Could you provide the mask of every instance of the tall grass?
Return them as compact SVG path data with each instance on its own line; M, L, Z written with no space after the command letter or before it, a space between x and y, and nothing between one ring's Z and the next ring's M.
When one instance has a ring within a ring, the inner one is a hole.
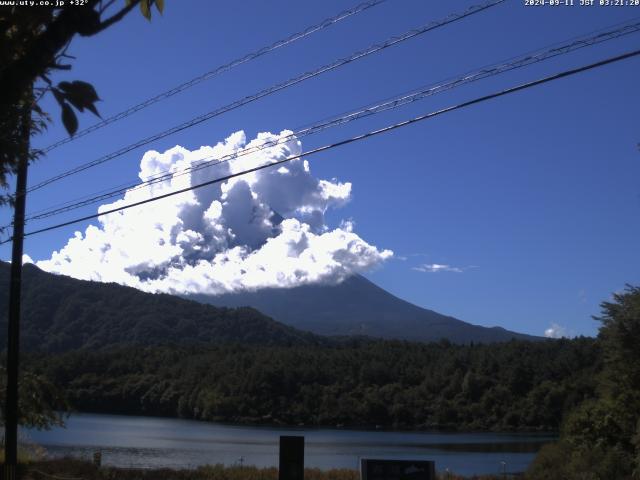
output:
M278 469L274 467L268 468L260 468L249 466L238 466L226 467L222 465L208 465L191 470L185 469L180 470L168 469L133 469L106 467L99 468L92 463L85 460L62 458L63 459L30 461L21 465L20 480L278 480ZM342 469L322 470L315 468L306 468L305 473L305 480L359 480L359 472L351 469ZM463 480L467 478L452 474L438 476L438 480ZM500 479L504 477L492 476L470 477L475 480L482 480Z

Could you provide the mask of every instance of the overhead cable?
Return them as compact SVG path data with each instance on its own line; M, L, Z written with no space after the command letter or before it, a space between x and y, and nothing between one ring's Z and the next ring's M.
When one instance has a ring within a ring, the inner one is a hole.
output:
M60 146L87 135L108 125L114 123L150 106L184 91L194 86L243 64L247 63L282 47L286 46L337 23L345 19L385 2L387 0L371 0L352 7L305 29L241 57L219 66L179 85L147 99L82 130L76 132L74 136L65 137L40 150L46 153Z
M267 96L302 82L338 68L430 31L460 20L488 9L502 3L507 0L492 0L480 5L473 5L461 13L451 14L443 19L426 24L420 27L390 38L382 43L375 44L331 63L297 76L286 81L272 86L224 106L203 114L183 123L138 141L92 161L83 164L42 181L27 189L27 193L37 190L50 184L81 172L119 157L135 149L189 128Z
M119 196L129 191L135 190L203 169L214 166L273 147L340 125L412 103L442 92L450 90L462 85L524 67L586 47L595 45L609 40L640 31L640 20L633 23L627 23L617 27L598 31L597 33L575 39L543 49L475 70L445 81L416 90L346 114L316 123L308 127L297 130L286 136L222 156L210 156L199 160L187 168L175 171L167 170L146 178L141 182L125 184L52 207L31 213L27 216L26 221L40 220Z

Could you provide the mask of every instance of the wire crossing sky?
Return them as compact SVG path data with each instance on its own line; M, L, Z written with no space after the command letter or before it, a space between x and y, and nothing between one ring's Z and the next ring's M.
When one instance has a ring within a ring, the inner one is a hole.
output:
M468 72L457 77L384 102L326 121L319 122L312 126L297 130L286 137L248 149L244 149L241 153L229 155L220 158L210 157L201 160L191 167L177 172L165 171L138 183L129 184L107 191L102 191L89 198L67 202L62 206L27 215L26 221L43 219L112 198L124 194L127 190L140 188L163 181L168 178L184 175L194 170L210 167L287 142L294 138L301 138L314 133L371 115L400 107L461 85L520 68L602 42L640 31L640 22L633 22L615 28L611 28L538 51L525 54L517 58L484 67L473 72Z
M441 20L431 22L390 38L383 42L374 44L362 50L357 51L347 57L341 58L331 63L301 74L286 81L279 83L253 94L216 109L173 127L124 147L116 151L45 180L29 188L26 192L31 192L68 177L117 158L138 148L197 125L223 114L295 85L369 56L433 30L481 12L504 2L506 0L492 0L480 5L475 5L460 13L453 13Z
M640 49L622 55L602 60L598 62L562 72L545 78L532 81L481 97L433 112L427 113L411 119L354 137L330 144L270 163L257 166L253 168L178 190L167 193L157 197L152 197L136 203L126 205L62 223L25 233L25 237L42 233L80 222L129 209L200 188L222 182L267 168L271 168L290 161L310 156L352 143L357 142L426 120L437 116L513 93L604 66L640 55ZM5 244L13 239L8 239L0 243Z
M255 51L213 69L159 94L149 98L105 119L77 132L74 136L67 136L41 150L46 153L60 146L91 133L110 124L125 118L149 106L173 96L229 70L245 63L256 59L273 51L286 46L333 25L341 21L378 5L387 0L373 0L361 3L332 17L325 19L319 23Z

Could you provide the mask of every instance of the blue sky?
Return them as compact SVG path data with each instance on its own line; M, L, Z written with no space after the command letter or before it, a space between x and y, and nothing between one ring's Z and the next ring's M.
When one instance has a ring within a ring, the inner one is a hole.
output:
M628 283L640 284L640 133L638 129L640 59L636 58L449 114L308 159L316 177L353 183L351 202L328 213L327 224L334 228L344 219L353 219L356 233L371 244L396 255L366 275L379 285L410 302L474 323L540 335L555 322L571 334L595 335L600 302ZM640 16L639 7L526 7L522 1L512 1L429 33L152 144L160 152L178 144L192 150L219 142L240 129L253 139L258 132L291 129L582 34ZM93 83L102 99L98 109L106 116L354 5L348 1L299 2L274 0L243 2L241 10L237 2L167 2L165 16L154 15L150 24L137 12L96 38L75 40L69 52L77 57L72 72L58 75L57 80L81 79ZM30 169L30 185L178 123L394 35L469 7L470 1L429 2L414 0L390 0L375 8L208 81L89 136L56 149ZM638 48L640 34L633 35L457 89L406 107L302 140L306 150L528 80ZM136 179L143 148L95 169L35 192L28 198L28 212ZM46 259L87 223L28 238L24 250L35 260ZM58 110L49 98L44 104L57 120L34 144L43 147L65 135L57 119ZM419 271L425 265L449 265L454 271ZM94 206L55 219L59 221L95 211ZM81 128L95 121L89 114L80 118ZM10 258L10 246L2 245L0 257ZM0 211L3 225L10 219L8 209ZM52 219L26 227L47 226Z

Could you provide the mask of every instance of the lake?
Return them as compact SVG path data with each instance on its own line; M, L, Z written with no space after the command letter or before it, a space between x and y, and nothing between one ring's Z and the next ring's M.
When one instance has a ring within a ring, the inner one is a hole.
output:
M68 419L66 428L56 428L49 431L21 431L21 439L43 446L50 456L72 455L89 459L96 450L102 451L103 465L144 468L157 467L190 468L205 464L250 465L265 467L278 465L278 444L280 435L303 435L305 439L305 466L324 469L337 468L357 469L361 458L396 458L434 460L438 471L448 470L465 475L496 473L502 472L502 462L506 462L506 471L511 472L524 471L542 445L555 439L553 435L533 434L370 431L339 429L285 428L239 426L166 418L89 414L75 414Z

